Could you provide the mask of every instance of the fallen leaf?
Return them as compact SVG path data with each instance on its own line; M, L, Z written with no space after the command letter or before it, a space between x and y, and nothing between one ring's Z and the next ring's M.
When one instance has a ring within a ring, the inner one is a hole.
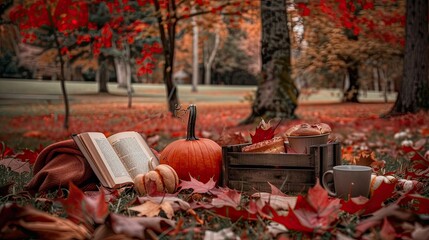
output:
M373 168L376 171L385 167L385 161L376 159L375 152L367 150L364 150L360 152L358 156L353 159L352 163L356 165L369 166Z
M375 189L374 193L371 198L366 202L364 197L360 198L355 198L347 201L341 200L342 207L341 208L342 210L352 214L359 213L357 214L365 215L370 214L378 210L384 206L384 202L395 195L395 184L391 184L382 182L380 186L376 189Z
M13 149L12 149L6 145L2 140L0 143L0 150L1 156L0 154L0 159L2 159L6 157L14 155L14 153Z
M231 206L229 207L238 208L241 204L241 192L240 194L237 190L227 189L227 190L222 193L223 194L218 194L216 198L212 199L212 200L211 204L216 207Z
M380 237L384 240L392 240L396 239L396 232L394 228L391 223L390 223L386 217L385 217L383 221L382 227L380 231Z
M8 168L12 171L20 174L25 172L29 172L31 171L30 164L28 161L23 162L22 160L15 158L4 158L0 160L0 165L2 165Z
M204 240L222 240L227 239L234 240L239 240L240 238L235 234L231 228L225 228L221 230L216 232L212 231L206 231L204 235Z
M262 192L258 192L251 195L252 198L254 198L258 199L257 204L259 208L262 208L265 204L269 204L271 207L277 211L282 210L287 210L290 208L294 208L296 204L297 198L296 196L288 196L282 192L275 186L270 183L267 183L270 185L271 189L271 193Z
M39 153L37 151L33 151L28 149L24 149L22 153L16 155L15 158L19 159L24 162L27 161L31 164L35 164L34 163L36 160Z
M429 235L429 226L424 226L424 227L418 223L415 224L415 229L412 233L411 235L413 240L426 240Z
M111 213L106 217L106 222L105 226L111 229L112 233L117 234L118 237L124 235L131 238L146 239L145 235L145 231L148 229L152 230L157 233L161 233L165 232L169 229L173 229L175 225L175 221L159 217L125 217L127 216ZM97 230L94 234L97 238L97 234L102 235ZM104 238L98 238L103 240Z
M29 206L22 207L14 203L7 203L0 208L1 221L0 219L0 239L11 239L19 236L27 238L44 239L89 239L91 236L87 228L81 225L78 225L67 219L56 217L44 212L35 209Z
M147 201L142 204L138 206L131 207L128 209L134 211L138 212L138 216L145 216L150 217L159 216L159 215L162 209L168 218L170 219L174 216L174 211L171 205L171 202L167 201L164 201L160 203L158 203L150 201Z
M93 225L93 222L101 224L104 223L105 218L108 213L108 205L105 199L104 191L99 192L98 196L88 196L83 193L80 189L70 182L69 185L69 193L67 199L58 199L63 205L68 215L68 219L69 219L77 223L82 223L89 227Z
M207 183L203 183L197 180L190 175L190 181L182 180L180 184L179 183L179 187L181 187L181 190L189 189L193 189L193 193L207 193L214 188L215 188L216 183L213 179L213 176Z
M340 199L332 198L329 197L327 191L317 181L315 186L309 189L305 199L302 195L298 195L296 204L294 209L289 209L287 216L281 216L273 209L271 210L275 213L272 220L284 224L288 229L297 231L312 232L315 230L320 231L326 231L326 229L330 228L332 223L336 221L340 212Z

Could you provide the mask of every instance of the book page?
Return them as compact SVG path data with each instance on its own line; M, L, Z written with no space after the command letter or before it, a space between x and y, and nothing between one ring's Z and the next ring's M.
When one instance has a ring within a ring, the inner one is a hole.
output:
M110 143L130 175L134 179L135 176L141 173L143 174L149 172L149 167L148 165L151 159L152 159L154 165L158 165L158 160L149 147L143 138L139 133L135 132L123 132L110 136L108 139Z
M96 155L95 160L99 159L97 164L99 168L101 168L100 172L104 173L103 175L110 176L109 182L113 180L114 185L123 184L123 183L132 182L132 180L125 167L123 166L121 161L115 151L110 144L106 137L101 133L90 132L86 133L80 134L82 139L88 148L92 155ZM102 163L99 163L101 159ZM113 187L112 185L108 187Z

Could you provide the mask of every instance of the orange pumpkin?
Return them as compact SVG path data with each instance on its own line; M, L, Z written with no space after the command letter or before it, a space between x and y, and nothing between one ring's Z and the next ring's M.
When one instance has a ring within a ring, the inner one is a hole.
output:
M140 195L144 195L151 192L151 184L154 184L156 188L156 191L160 192L164 192L173 193L176 189L179 183L179 179L175 170L171 167L165 164L161 164L154 168L150 160L149 165L150 171L144 174L138 174L134 179L134 187Z
M210 180L211 176L216 181L219 179L221 170L222 156L222 148L215 142L206 138L198 138L195 136L196 108L195 104L188 107L189 117L187 131L187 138L174 141L168 145L166 147L161 153L160 158L160 163L168 165L175 169L180 179L190 181L190 175L195 178L204 183Z

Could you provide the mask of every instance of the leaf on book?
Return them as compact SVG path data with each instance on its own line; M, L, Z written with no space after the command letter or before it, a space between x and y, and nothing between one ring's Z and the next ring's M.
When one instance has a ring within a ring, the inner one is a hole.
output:
M161 233L175 226L175 221L159 217L141 218L143 217L127 217L122 215L111 213L106 219L106 225L110 226L111 230L116 234L123 234L127 236L132 238L145 239L145 230L150 229L157 233ZM97 235L93 237L97 239Z
M83 223L88 224L89 227L93 224L89 220L99 224L103 223L108 213L108 205L105 200L105 196L104 191L100 191L99 196L88 196L83 193L80 189L70 182L69 185L69 194L67 199L60 199L60 201L63 205L68 215L69 219L77 223Z
M188 181L182 180L179 186L182 190L189 189L193 189L193 193L207 193L211 190L215 188L216 183L213 179L213 176L207 183L203 183L190 176L190 181Z

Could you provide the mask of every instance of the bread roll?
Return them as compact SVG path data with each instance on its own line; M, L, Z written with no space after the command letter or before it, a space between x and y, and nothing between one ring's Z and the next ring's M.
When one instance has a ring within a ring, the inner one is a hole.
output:
M331 129L329 125L324 123L311 124L311 125L307 123L303 123L299 125L296 125L292 127L286 131L286 136L311 136L324 134L332 132L331 131Z
M254 144L249 145L242 148L242 152L253 152L274 153L285 153L284 139L281 137L274 137L273 139L267 140Z

